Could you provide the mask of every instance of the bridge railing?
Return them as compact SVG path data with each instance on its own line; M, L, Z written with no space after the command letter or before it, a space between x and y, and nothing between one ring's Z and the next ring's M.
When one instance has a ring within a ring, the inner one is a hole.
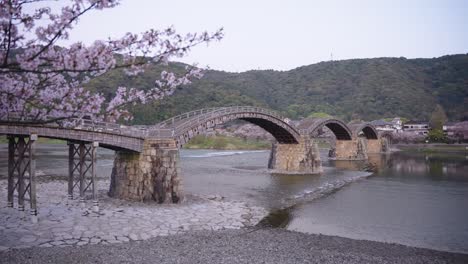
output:
M146 132L148 132L147 136L149 137L162 138L170 138L174 137L174 133L175 134L173 129L162 129L158 128L156 129L149 130Z
M212 118L228 114L235 113L242 113L246 112L261 113L271 116L288 123L287 119L281 116L274 111L266 109L260 107L244 106L234 106L232 107L210 108L193 111L186 115L187 114L180 115L180 117L186 116L187 121L177 124L175 122L170 124L175 124L177 125L172 127L175 136L181 133L187 129L196 125L204 122ZM198 115L194 114L198 112ZM182 118L178 120L183 120Z
M203 114L219 109L221 107L215 107L211 108L207 108L196 110L181 114L166 120L157 124L155 127L173 127L175 123L176 123L181 120L190 118L191 117Z
M87 119L71 119L67 120L69 129L82 130L122 135L140 138L152 137L165 138L170 138L176 136L189 128L215 117L233 113L243 113L247 112L260 113L271 116L277 119L282 120L286 123L289 123L287 119L281 116L274 111L259 107L247 106L233 106L229 107L220 107L200 109L179 115L151 127L143 126L130 126ZM32 124L40 126L55 127L62 127L64 126L57 123L35 123L22 120L15 121L9 120L5 122L15 123Z
M143 126L129 126L113 123L104 122L96 121L85 119L77 119L72 127L69 128L80 130L85 130L97 132L101 132L114 134L123 135L134 137L143 138L147 137L149 133L147 127Z
M81 130L114 134L140 138L144 138L148 136L149 132L148 128L145 126L129 126L113 123L98 121L87 119L72 118L70 119L53 122L47 122L47 120L54 120L54 117L45 118L46 122L41 122L29 120L23 116L19 115L20 114L11 113L8 118L8 120L0 120L0 123L20 125L30 125L43 127L56 128L65 128L75 130Z

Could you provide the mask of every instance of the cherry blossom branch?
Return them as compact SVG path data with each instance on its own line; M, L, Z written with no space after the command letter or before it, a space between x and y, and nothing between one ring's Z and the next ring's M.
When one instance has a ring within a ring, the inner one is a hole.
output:
M20 113L23 119L41 122L48 122L73 118L89 117L96 120L116 121L121 118L132 119L131 115L126 108L131 105L142 104L159 99L172 94L177 86L189 84L191 79L202 77L201 69L190 67L180 76L163 70L159 79L155 80L155 87L147 91L134 88L119 87L114 97L107 101L101 93L93 93L83 88L83 84L90 78L96 77L115 69L123 69L126 74L135 75L145 71L149 66L157 64L166 64L170 59L184 56L196 45L222 39L223 35L222 29L211 34L207 33L178 35L172 27L160 31L149 30L140 34L128 33L120 39L110 39L106 41L96 41L88 47L79 42L66 47L56 46L58 39L67 39L74 24L78 23L80 17L92 10L111 8L119 4L119 0L69 0L70 5L63 7L60 14L53 14L48 6L38 8L31 14L24 12L23 7L29 4L43 2L42 0L0 0L0 72L0 119L8 119L11 113ZM36 22L45 18L48 22L42 26L36 26Z

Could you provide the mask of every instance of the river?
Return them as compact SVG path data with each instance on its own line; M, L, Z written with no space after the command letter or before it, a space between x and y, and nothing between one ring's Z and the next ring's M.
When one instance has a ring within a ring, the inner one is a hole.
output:
M265 221L276 226L302 232L327 234L351 238L390 242L413 246L449 251L468 253L468 157L463 154L430 154L406 152L398 152L386 155L375 155L370 157L369 163L329 161L325 156L325 150L322 156L324 169L324 173L320 175L289 175L271 174L266 168L269 152L262 151L181 150L181 161L183 185L189 199L191 195L204 196L216 195L227 200L238 200L266 208L273 213ZM67 150L65 145L52 145L40 144L38 150L37 173L39 178L51 176L64 178L68 169ZM109 177L112 168L113 152L99 148L98 177ZM0 178L6 179L7 167L7 147L3 143L0 147ZM371 168L372 172L362 171Z

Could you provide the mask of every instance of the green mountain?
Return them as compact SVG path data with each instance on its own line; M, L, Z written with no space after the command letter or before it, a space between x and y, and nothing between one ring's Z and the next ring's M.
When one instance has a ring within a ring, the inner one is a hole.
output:
M291 118L295 119L324 112L346 120L356 119L371 120L381 118L398 116L410 119L428 119L437 104L442 105L451 121L468 120L468 54L463 55L453 55L430 59L380 58L321 62L287 71L259 70L236 73L212 70L207 71L204 77L185 87L179 87L174 95L155 103L134 107L130 110L135 114L134 124L152 124L181 113L199 108L236 105L254 105L274 109ZM162 68L158 66L148 70L142 75L135 77L128 76L117 70L93 80L88 84L89 88L103 92L110 96L119 85L146 89L151 88ZM170 70L178 72L183 70L184 65L180 63L173 63L169 65Z

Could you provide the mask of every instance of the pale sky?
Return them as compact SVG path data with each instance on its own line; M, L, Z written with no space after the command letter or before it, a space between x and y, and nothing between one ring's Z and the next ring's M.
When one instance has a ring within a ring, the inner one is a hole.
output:
M468 53L468 1L451 1L447 0L433 1L426 0L400 1L335 1L291 0L286 1L264 0L237 0L233 1L213 0L172 0L168 1L154 0L122 0L122 4L116 8L92 12L83 17L71 34L71 40L90 43L94 40L121 36L127 32L137 33L151 28L160 29L173 25L179 33L209 31L224 27L226 37L220 42L213 42L209 46L203 45L193 49L189 56L180 60L187 63L197 62L202 66L208 66L213 69L238 72L254 69L264 69L287 70L301 66L330 60L332 53L334 60L358 58L388 57L429 58L450 54Z

